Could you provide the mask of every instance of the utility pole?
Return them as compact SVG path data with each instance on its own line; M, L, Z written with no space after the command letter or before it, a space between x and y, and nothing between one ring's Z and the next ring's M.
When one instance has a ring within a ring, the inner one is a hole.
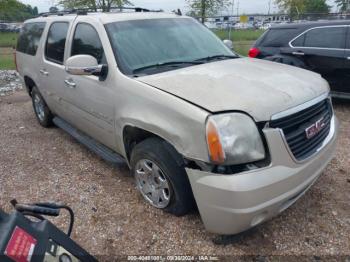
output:
M205 22L206 7L206 3L205 0L201 0L201 16L202 24L206 23Z
M272 0L269 0L268 11L268 15L270 15L271 9L271 4Z
M237 17L239 17L239 3L240 5L239 1L240 0L237 0Z
M295 6L298 16L298 20L300 20L300 14L298 6Z
M233 23L231 24L229 20L229 40L233 40L231 38L232 27ZM232 8L230 16L231 14L232 16L232 21L234 17L234 1L236 0L232 0Z

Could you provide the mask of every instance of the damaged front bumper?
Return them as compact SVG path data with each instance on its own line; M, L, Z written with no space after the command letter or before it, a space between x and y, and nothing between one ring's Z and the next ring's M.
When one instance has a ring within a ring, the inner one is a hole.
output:
M186 169L199 210L202 219L207 230L214 233L223 234L235 234L244 231L261 223L277 215L286 209L298 200L312 185L317 180L333 157L335 152L338 129L338 121L334 115L331 125L331 132L326 140L327 142L319 152L307 161L303 163L298 163L294 161L283 140L281 133L276 129L270 128L263 130L270 150L271 158L271 162L270 166L242 173L231 175L225 175L210 173L188 168Z

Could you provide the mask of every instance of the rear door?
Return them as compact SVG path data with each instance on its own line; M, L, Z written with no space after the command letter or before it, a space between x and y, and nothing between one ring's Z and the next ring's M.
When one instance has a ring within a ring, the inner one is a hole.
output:
M38 67L40 74L40 91L49 102L50 109L63 118L67 120L71 117L69 104L66 98L64 82L65 73L64 60L67 37L71 23L63 18L62 21L54 21L48 26L48 30L42 53L42 59L41 63Z
M344 68L344 81L343 88L342 90L350 95L350 26L348 26L347 39L347 46L345 51Z
M336 91L342 88L343 79L342 78L343 69L347 27L345 26L325 26L321 27L311 28L291 42L291 45L293 50L292 54L302 60L305 64L307 68L320 74L330 83L332 90Z

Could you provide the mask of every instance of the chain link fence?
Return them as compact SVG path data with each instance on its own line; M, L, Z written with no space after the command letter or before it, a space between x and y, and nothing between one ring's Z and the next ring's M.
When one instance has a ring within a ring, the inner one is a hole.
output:
M246 56L250 48L253 44L267 29L276 24L295 23L313 21L336 20L343 20L350 19L350 12L348 13L318 13L302 14L292 17L286 14L262 14L223 16L206 17L205 21L205 25L215 33L222 39L229 39L233 41L235 51ZM198 20L202 19L197 18Z
M229 39L233 41L235 51L242 55L247 55L250 48L254 43L267 29L275 24L288 23L295 23L308 21L331 20L335 20L350 19L350 12L346 13L314 14L300 14L294 17L291 17L285 14L261 14L225 16L206 17L205 25L222 39ZM0 69L7 68L14 68L13 55L13 49L16 45L18 33L23 23L24 22L5 21L4 17L0 17Z

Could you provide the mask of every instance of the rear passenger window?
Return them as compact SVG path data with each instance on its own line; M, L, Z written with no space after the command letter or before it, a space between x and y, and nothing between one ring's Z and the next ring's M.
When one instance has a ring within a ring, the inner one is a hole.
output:
M305 42L304 46L306 47L327 48L331 48L344 49L345 47L345 43L346 27L328 27L324 28L321 28L313 29L307 32L305 38Z
M67 22L56 22L51 25L51 26L48 33L47 41L45 51L45 56L47 60L60 64L63 64L64 55L67 33L69 25Z
M72 49L71 56L78 55L90 55L96 58L99 64L105 64L106 60L103 48L98 34L96 30L90 25L85 23L82 23L77 25L73 39Z
M36 55L36 51L37 51L40 40L45 27L46 23L42 22L40 23L28 23L23 26L20 33L17 44L17 51L34 56Z
M287 46L289 42L295 35L297 30L293 28L282 28L280 29L270 29L268 33L266 35L263 41L262 46L265 47L280 47Z

